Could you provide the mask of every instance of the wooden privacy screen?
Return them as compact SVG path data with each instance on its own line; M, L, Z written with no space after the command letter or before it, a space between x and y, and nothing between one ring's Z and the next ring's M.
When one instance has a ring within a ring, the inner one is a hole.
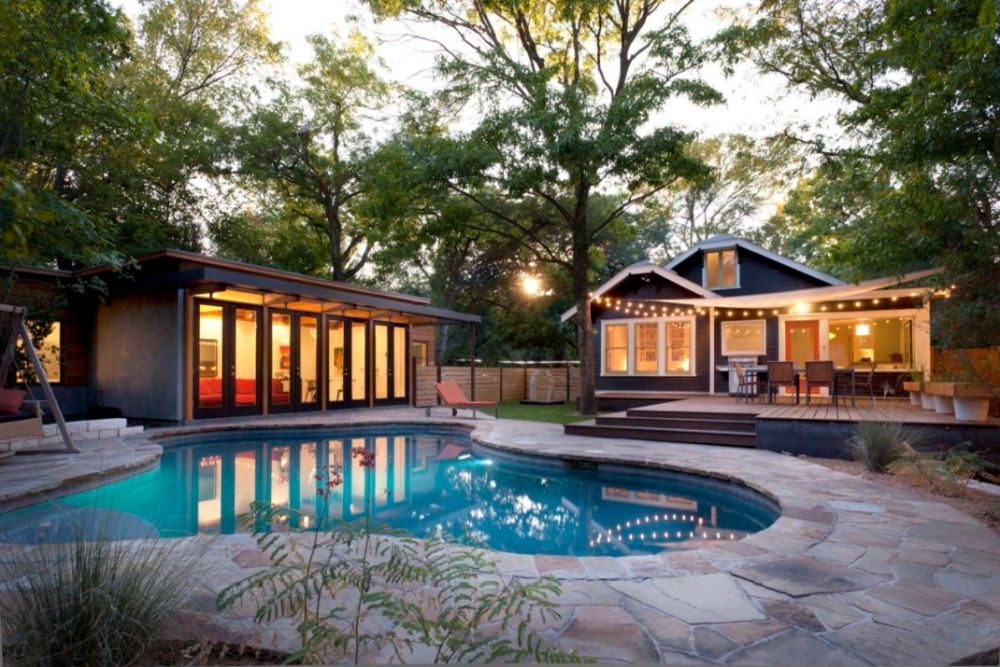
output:
M501 395L501 369L497 367L475 367L475 396L472 391L472 369L467 366L456 367L450 366L440 367L440 380L437 366L418 366L414 375L415 387L415 406L422 407L438 404L434 385L439 381L456 383L470 400L499 401L517 401L526 399L526 391L534 379L536 392L548 395L551 384L551 396L556 400L565 400L567 376L566 367L548 368L502 368L502 399ZM579 369L571 366L569 374L569 401L575 401L579 394Z

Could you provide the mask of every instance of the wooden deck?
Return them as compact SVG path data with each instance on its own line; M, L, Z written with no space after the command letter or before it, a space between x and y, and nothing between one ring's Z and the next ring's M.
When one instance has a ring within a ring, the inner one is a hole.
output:
M988 422L965 422L957 420L954 415L940 414L913 406L905 399L877 399L873 408L869 399L858 397L855 407L850 404L850 398L835 405L827 397L814 398L809 406L804 399L797 406L792 398L782 397L775 404L739 402L729 396L703 396L679 399L648 407L676 412L754 414L759 419L779 419L783 420L855 422L864 421L890 421L916 425L955 426L1000 426L1000 420L992 419Z

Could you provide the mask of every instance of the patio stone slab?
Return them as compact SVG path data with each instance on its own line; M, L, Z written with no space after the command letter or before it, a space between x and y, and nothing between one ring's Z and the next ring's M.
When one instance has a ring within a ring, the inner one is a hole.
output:
M960 656L973 652L967 647L962 647L936 637L929 638L919 633L915 633L879 623L867 622L852 625L823 636L833 644L878 665L912 665L947 664L957 659L953 656Z
M894 584L889 584L876 587L870 591L870 595L897 605L906 609L928 616L934 616L949 610L960 597L932 589L912 586L906 587Z
M808 608L792 602L785 601L763 600L761 605L768 616L784 624L798 627L813 632L821 632L826 630L825 626L820 622L813 611Z
M749 645L788 629L788 626L776 621L755 621L751 622L728 623L714 627L738 645L745 646Z
M731 622L764 619L764 614L754 606L742 589L729 575L719 573L706 575L653 579L637 582L624 581L612 583L612 587L646 605L689 623Z
M658 651L641 626L625 609L616 607L592 607L584 606L577 608L573 618L558 640L561 649L575 651L579 654L603 660L612 660L633 663L659 662Z
M693 635L694 648L698 655L710 659L717 659L740 647L737 644L723 634L713 629L703 626L694 627Z
M812 558L802 557L793 557L785 559L753 564L736 568L732 571L733 575L746 579L765 587L797 597L819 593L830 593L864 589L878 584L885 579L851 568Z
M859 666L868 664L848 653L805 631L794 629L736 652L727 657L725 664L771 665L803 665L841 667Z
M911 527L907 533L907 537L954 546L961 546L967 549L972 549L1000 555L1000 535L983 525L974 525L958 524L946 521L932 521Z

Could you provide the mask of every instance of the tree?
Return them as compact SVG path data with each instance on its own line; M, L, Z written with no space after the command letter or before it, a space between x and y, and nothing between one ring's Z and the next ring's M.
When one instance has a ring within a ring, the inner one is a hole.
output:
M698 179L684 179L651 200L644 214L663 218L670 224L654 252L661 258L672 257L713 235L727 233L742 236L753 236L755 220L768 200L775 195L784 183L784 173L793 157L790 143L781 140L755 141L745 135L735 134L698 140L691 145L692 154L711 168L710 172Z
M240 164L239 171L251 183L267 187L284 202L281 209L286 222L303 221L328 239L329 275L335 280L355 280L370 258L384 227L381 216L371 214L368 207L378 196L367 181L382 169L367 122L389 101L390 86L380 78L371 43L355 30L343 43L316 34L309 39L315 53L311 62L299 68L302 87L280 85L276 101L252 115L246 127L239 130L234 152Z
M704 172L703 166L685 151L693 136L673 126L652 126L652 116L680 95L704 104L719 101L720 95L697 78L696 69L710 58L709 50L693 41L681 20L691 1L672 8L664 1L470 1L465 2L369 0L377 16L401 16L446 30L457 38L452 46L436 41L442 52L437 67L445 82L439 100L453 108L474 102L482 111L477 127L441 140L437 147L440 179L487 214L488 224L471 223L470 229L514 240L539 262L559 265L569 274L577 310L577 344L581 367L580 411L592 414L596 409L589 293L595 245L622 216L681 177L693 178ZM597 215L591 203L595 194L624 189L628 193L615 208Z
M766 0L757 19L735 31L761 70L785 77L789 85L815 95L833 96L844 104L836 119L845 137L834 143L817 134L787 133L813 148L821 163L817 171L801 183L770 227L785 234L806 253L815 253L848 278L861 279L881 272L900 273L915 266L942 265L948 270L945 284L956 284L955 298L938 310L940 342L954 345L981 344L1000 341L1000 299L993 276L1000 259L1000 233L997 210L1000 199L1000 43L997 38L1000 4L994 0L892 0L882 3L842 3L829 0Z

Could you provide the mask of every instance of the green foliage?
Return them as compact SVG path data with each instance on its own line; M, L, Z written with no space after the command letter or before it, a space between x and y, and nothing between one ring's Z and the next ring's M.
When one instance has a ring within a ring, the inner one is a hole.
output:
M936 492L953 496L966 494L969 482L979 477L993 483L1000 483L1000 477L995 472L995 468L977 452L973 450L971 442L964 442L935 455L919 453L911 447L907 447L903 455L889 466L889 471L904 478L915 484L926 487Z
M81 535L69 543L26 548L21 552L9 549L0 563L0 578L5 581L5 595L0 598L6 646L17 664L45 666L108 665L131 665L142 659L190 595L189 575L198 555L186 541L137 542L106 538L88 539Z
M944 284L956 284L955 296L934 309L936 344L954 347L975 347L996 344L1000 330L1000 300L992 276L1000 250L996 206L1000 189L1000 162L997 157L1000 134L995 111L1000 103L1000 43L996 38L1000 4L994 0L948 0L931 4L923 0L893 0L883 3L842 3L831 0L768 0L762 4L759 18L732 31L762 70L785 77L789 84L814 96L827 95L844 103L837 120L845 138L833 143L815 133L800 140L813 147L822 162L814 174L801 182L766 231L775 244L851 280L898 273L935 264L948 269Z
M301 513L265 503L254 503L246 520L254 529L258 546L268 557L270 566L222 590L217 601L223 610L250 598L256 605L255 622L265 623L289 616L295 624L302 645L289 659L305 662L521 662L580 662L579 657L548 648L531 627L532 623L559 617L553 598L560 592L557 581L549 577L533 580L501 577L491 556L481 550L407 538L388 528L371 525L369 498L365 518L352 522L322 522L311 536L293 537L284 530L290 525L301 525ZM327 481L321 473L319 483Z
M848 449L854 460L861 462L870 472L881 473L886 472L890 465L899 459L921 439L920 432L901 423L871 420L859 422L856 426L854 435L847 442Z

